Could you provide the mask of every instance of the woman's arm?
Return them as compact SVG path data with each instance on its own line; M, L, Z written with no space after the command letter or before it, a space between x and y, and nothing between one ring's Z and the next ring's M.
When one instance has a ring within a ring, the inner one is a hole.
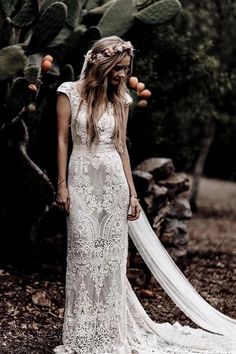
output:
M125 108L124 134L123 138L124 143L124 147L123 151L120 155L122 161L124 172L126 177L130 192L130 200L131 214L128 214L128 219L131 220L136 220L139 216L141 210L137 197L137 195L133 180L131 168L129 155L126 143L126 137L127 125L129 109L127 105Z
M59 205L65 212L69 213L69 196L67 186L67 167L68 151L69 129L71 114L70 105L68 97L64 94L59 94L57 101L57 129L58 141L57 150L58 172L58 185L57 198Z

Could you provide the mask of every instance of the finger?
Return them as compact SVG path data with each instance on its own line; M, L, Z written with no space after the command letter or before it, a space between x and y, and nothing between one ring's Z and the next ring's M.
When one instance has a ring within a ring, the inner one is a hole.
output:
M137 208L139 207L137 205L135 208L135 215L131 214L128 215L128 220L133 221L139 218L140 213L141 209Z
M131 213L133 217L136 213L136 206L131 206Z

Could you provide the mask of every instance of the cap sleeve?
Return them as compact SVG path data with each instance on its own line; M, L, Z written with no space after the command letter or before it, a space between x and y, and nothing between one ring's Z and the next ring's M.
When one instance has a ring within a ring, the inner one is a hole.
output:
M65 82L61 84L57 89L57 93L60 94L58 93L63 93L67 95L69 99L70 97L70 82Z
M132 104L133 102L133 100L129 93L126 93L125 100L125 104L128 105Z

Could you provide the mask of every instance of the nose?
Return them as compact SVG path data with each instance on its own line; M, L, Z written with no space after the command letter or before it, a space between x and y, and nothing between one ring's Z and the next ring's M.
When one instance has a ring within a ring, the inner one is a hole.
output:
M119 77L121 78L125 78L126 74L125 75L125 70L123 69L122 68L119 72Z

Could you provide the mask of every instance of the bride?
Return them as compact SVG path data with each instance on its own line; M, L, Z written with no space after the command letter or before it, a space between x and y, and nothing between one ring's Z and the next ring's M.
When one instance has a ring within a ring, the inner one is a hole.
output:
M54 349L54 353L103 354L155 354L173 353L236 354L236 321L222 314L212 307L198 294L166 252L156 236L139 204L132 176L128 152L126 145L126 130L129 106L132 102L126 83L132 72L133 52L132 44L112 35L97 41L86 55L80 78L77 82L66 82L59 86L57 106L58 126L58 204L67 212L68 230L66 286L66 296L62 343ZM160 323L152 321L139 302L126 276L126 266L128 250L128 233L154 276L178 307L202 329L195 329L178 324ZM72 137L73 148L69 159L68 148L69 133Z

